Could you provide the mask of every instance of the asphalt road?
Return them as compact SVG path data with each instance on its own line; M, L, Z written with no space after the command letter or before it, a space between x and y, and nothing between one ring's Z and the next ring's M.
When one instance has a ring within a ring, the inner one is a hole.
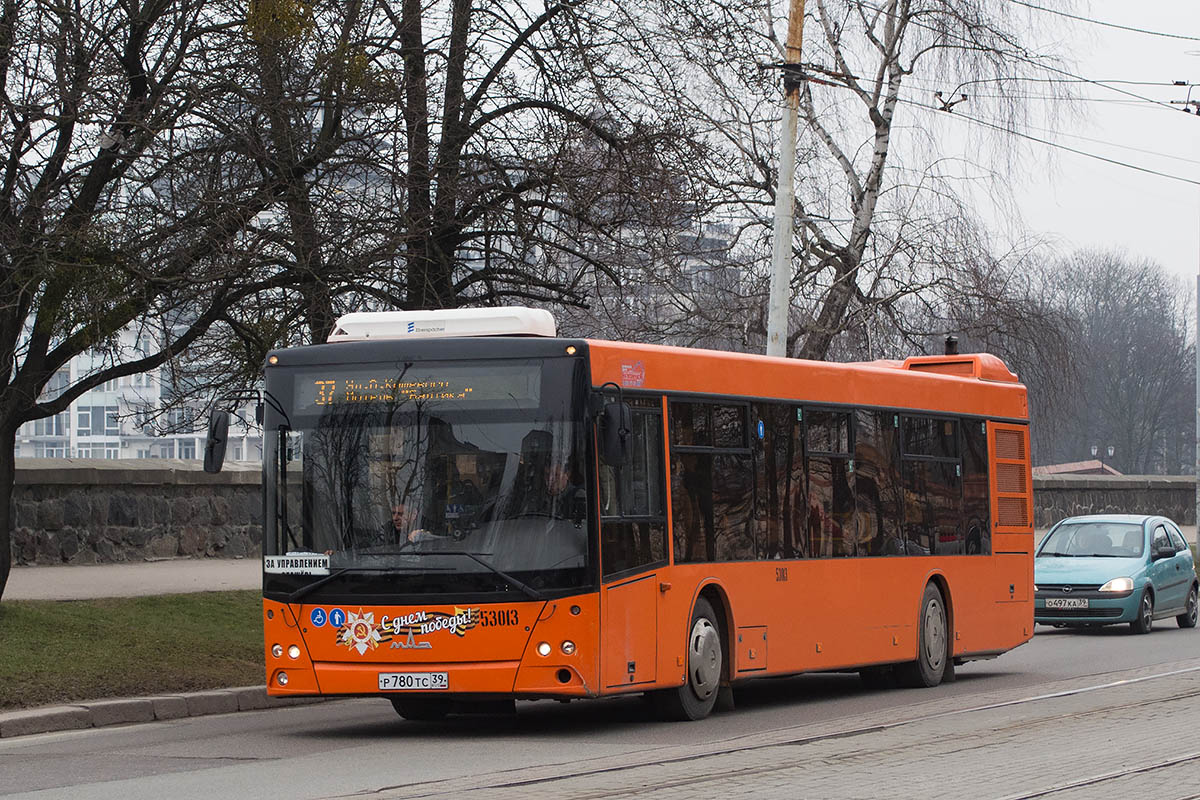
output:
M1011 743L1026 700L1063 685L1116 686L1084 695L1133 718L1139 703L1164 703L1162 697L1125 700L1115 694L1149 685L1128 678L1141 672L1187 673L1200 683L1200 632L1180 630L1171 622L1161 622L1150 636L1130 636L1124 627L1082 633L1040 628L1032 642L993 661L971 663L959 669L957 681L931 690L865 691L855 675L815 675L757 681L738 689L735 712L719 713L700 723L661 723L653 720L646 705L634 698L563 704L549 702L521 703L516 717L475 717L427 725L400 720L385 701L372 699L0 740L0 796L133 800L144 798L312 798L383 792L382 796L442 796L438 781L483 786L496 776L568 774L582 763L612 765L576 779L580 796L618 796L603 790L603 776L614 780L624 764L658 759L691 777L713 763L712 748L732 749L777 737L788 741L853 723L854 736L886 737L894 720L929 717L928 726L958 719L956 710L985 705L1002 718L987 723L983 733L960 733L982 748L987 735ZM812 796L873 796L851 777L840 792L832 760L807 763L806 779L826 778L825 788ZM757 785L756 797L796 797L775 769L745 775L746 787ZM914 728L894 731L900 742L880 745L885 753L930 740ZM559 797L567 795L560 786L526 794L476 790L475 796ZM711 783L678 796L730 796L730 790ZM1191 734L1166 739L1166 746L1200 748ZM1136 731L1126 727L1120 737L1101 737L1107 747L1127 738L1138 742ZM770 746L753 746L743 758L773 758ZM1004 756L1004 769L1020 772L1021 752ZM1174 691L1162 684L1159 692L1193 699L1200 691ZM1043 716L1051 721L1070 718L1070 713L1047 708ZM979 797L1002 797L997 786L980 786ZM1188 709L1186 730L1194 729L1195 710Z

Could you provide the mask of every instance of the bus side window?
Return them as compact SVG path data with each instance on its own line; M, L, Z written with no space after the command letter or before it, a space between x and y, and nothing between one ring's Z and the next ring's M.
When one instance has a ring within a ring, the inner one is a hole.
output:
M666 561L665 526L663 494L663 454L661 400L652 405L643 400L644 405L637 405L633 408L629 463L619 468L601 464L599 479L599 503L602 520L602 566L605 577Z

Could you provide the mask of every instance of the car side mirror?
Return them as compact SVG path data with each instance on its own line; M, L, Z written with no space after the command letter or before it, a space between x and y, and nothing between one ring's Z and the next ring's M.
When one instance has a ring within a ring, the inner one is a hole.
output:
M230 420L230 412L219 410L214 408L209 418L204 455L204 471L210 473L217 473L221 471L225 455L228 438L228 431Z
M606 403L601 414L599 430L601 460L607 465L614 467L622 467L629 463L630 457L629 440L632 427L632 414L630 406L626 403L618 400Z
M1173 546L1163 546L1157 549L1154 554L1154 560L1174 557L1176 551Z

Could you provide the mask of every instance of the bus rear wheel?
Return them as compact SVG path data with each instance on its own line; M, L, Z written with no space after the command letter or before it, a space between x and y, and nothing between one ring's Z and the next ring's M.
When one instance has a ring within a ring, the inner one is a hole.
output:
M698 720L708 716L716 703L724 666L724 658L721 629L712 606L705 598L701 597L696 602L693 612L687 645L687 674L683 685L673 689L660 690L654 694L655 704L660 717L671 720Z
M450 710L450 701L443 698L429 698L389 697L394 709L402 718L412 721L437 721L445 718Z
M918 644L917 657L914 661L897 665L895 672L899 685L912 688L934 687L941 683L948 666L949 641L946 609L941 591L932 582L925 586L918 623Z

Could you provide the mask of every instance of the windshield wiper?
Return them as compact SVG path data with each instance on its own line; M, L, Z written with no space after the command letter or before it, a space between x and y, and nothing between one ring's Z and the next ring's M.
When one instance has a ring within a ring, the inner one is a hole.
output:
M524 593L532 599L542 601L546 598L537 590L521 581L515 577L501 570L475 554L467 551L454 550L420 551L411 550L403 552L403 555L423 556L434 555L459 555L468 557L501 578L510 585Z
M307 584L292 592L287 599L289 604L296 602L317 588L326 584L349 571L350 568L345 567L336 570L311 583Z
M319 579L303 586L292 592L287 598L289 603L295 603L316 589L349 572L354 572L358 573L367 572L387 574L413 571L409 568L393 567L376 567L359 566L355 567L342 567Z

